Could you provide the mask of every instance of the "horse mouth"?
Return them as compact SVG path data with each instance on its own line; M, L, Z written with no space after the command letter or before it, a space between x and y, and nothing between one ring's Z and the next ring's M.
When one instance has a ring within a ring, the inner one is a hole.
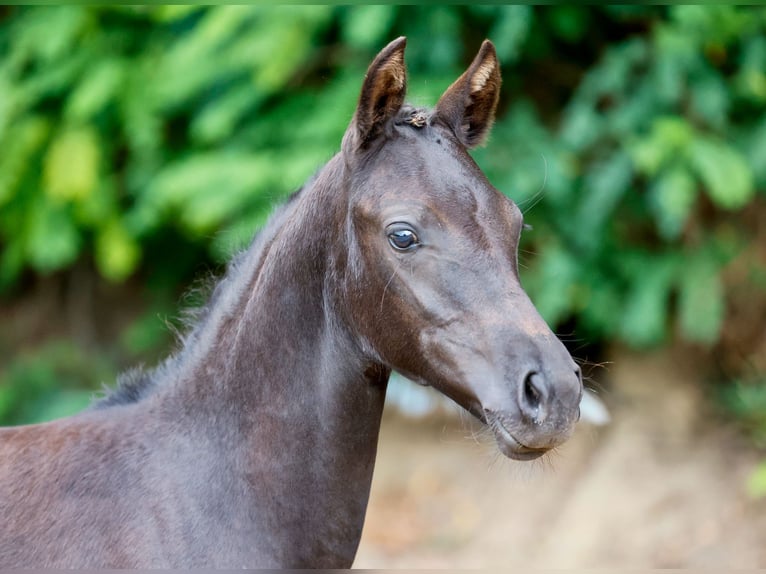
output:
M507 457L514 460L524 461L528 461L536 459L547 453L551 449L547 448L537 448L529 447L520 442L511 434L497 417L491 417L488 412L485 418L490 428L493 432L499 450Z
M521 461L530 461L539 458L551 450L552 447L531 447L527 446L514 437L512 433L506 428L502 422L501 417L495 412L482 407L478 401L471 401L466 404L460 402L457 404L463 404L465 409L480 421L488 426L492 431L498 448L504 456L511 459Z

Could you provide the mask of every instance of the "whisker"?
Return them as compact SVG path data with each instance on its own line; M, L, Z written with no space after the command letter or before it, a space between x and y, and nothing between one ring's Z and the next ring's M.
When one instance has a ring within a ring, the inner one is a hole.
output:
M382 295L380 305L380 313L384 312L383 311L383 306L386 293L389 286L401 267L401 262L399 262L395 268L391 276L385 285Z
M540 153L544 164L544 176L543 181L538 191L534 195L519 203L519 207L522 211L525 214L533 209L541 201L544 196L544 190L547 183L548 173L548 164L544 154Z
M575 333L574 331L568 331L570 332L562 333L556 333L556 336L560 338L565 337L572 337L576 334Z

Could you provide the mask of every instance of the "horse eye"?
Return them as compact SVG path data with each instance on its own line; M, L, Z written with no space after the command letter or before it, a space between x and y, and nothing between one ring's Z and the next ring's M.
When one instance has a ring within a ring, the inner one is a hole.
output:
M391 246L398 250L403 251L415 246L418 242L416 234L411 229L398 229L391 231L388 235L388 239Z

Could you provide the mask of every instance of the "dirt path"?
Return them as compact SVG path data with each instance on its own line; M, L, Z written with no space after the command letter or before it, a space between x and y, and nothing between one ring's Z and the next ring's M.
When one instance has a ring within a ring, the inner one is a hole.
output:
M392 414L385 417L366 525L355 568L529 567L728 568L766 568L766 501L749 500L743 484L759 458L742 446L734 433L711 420L692 369L667 356L624 356L610 368L611 390L605 398L614 420L607 428L580 427L571 441L545 463L514 463L498 457L490 438L470 439L470 422L449 416L410 421Z

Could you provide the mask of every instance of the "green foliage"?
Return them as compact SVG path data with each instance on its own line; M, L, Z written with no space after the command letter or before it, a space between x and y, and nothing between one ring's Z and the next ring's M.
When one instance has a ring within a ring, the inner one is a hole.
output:
M95 392L101 388L102 381L114 380L114 373L107 362L71 343L58 341L50 343L32 352L22 354L16 358L0 373L0 420L5 424L25 424L50 420L82 410L90 403Z
M299 126L319 110L324 99L311 99L312 86L290 89L315 63L316 45L332 23L334 9L322 6L277 8L229 6L190 9L68 6L11 9L0 29L0 84L5 88L0 113L0 143L11 152L0 159L0 236L3 248L0 264L0 288L12 287L26 267L43 274L67 268L80 257L92 258L104 279L120 282L138 271L146 248L164 228L175 227L184 234L208 236L247 220L249 236L274 203L297 186L330 155L344 127L336 112L334 127L321 137L305 140L280 138L278 126L293 119ZM221 259L243 244L241 239L236 245L211 247L211 254ZM167 246L168 256L184 246ZM283 92L289 96L280 102L275 97Z
M522 278L547 320L555 324L575 319L580 335L593 338L618 338L637 347L666 343L672 335L708 347L717 343L726 320L727 292L723 271L748 248L756 233L755 227L736 225L743 210L764 210L762 195L766 182L763 153L753 143L764 144L763 112L766 96L760 86L766 75L766 11L761 8L726 6L676 6L667 8L633 7L618 14L616 6L600 10L569 7L558 11L536 10L535 32L550 41L588 43L577 29L590 19L610 17L617 28L622 21L645 30L644 34L626 34L623 40L602 43L595 62L567 56L567 66L580 66L581 75L569 94L556 102L561 108L544 119L521 97L497 123L493 144L479 154L480 162L509 195L519 200L536 232L524 237L524 248L539 255L529 264ZM549 46L536 56L551 68L562 55ZM547 17L551 28L544 29L541 18ZM527 160L542 156L544 164ZM525 199L535 197L526 208Z
M766 378L762 373L755 376L745 377L721 388L720 393L721 403L726 410L735 417L739 424L755 445L761 449L766 449ZM766 460L763 460L750 475L747 482L747 489L750 496L754 498L761 498L766 497Z
M766 461L762 461L757 467L750 477L747 484L747 489L750 496L757 499L766 497Z
M721 398L723 406L738 419L746 431L753 439L756 444L762 448L766 448L766 379L761 376L740 379L731 385L724 387L721 391Z
M474 155L496 186L519 203L534 231L523 234L523 283L552 325L572 324L579 337L623 342L642 347L661 344L675 337L708 347L719 343L731 294L724 270L751 247L757 230L746 213L763 213L766 166L766 12L761 6L544 6L71 6L5 7L0 14L0 292L14 293L25 275L64 272L80 260L91 261L103 279L118 283L139 275L148 285L187 281L202 264L218 264L246 243L271 210L335 152L353 111L365 68L379 48L395 36L407 35L411 101L429 106L465 67L484 36L494 40L504 67L504 93L490 144ZM766 273L766 262L760 260L753 276ZM199 262L201 248L209 261Z

